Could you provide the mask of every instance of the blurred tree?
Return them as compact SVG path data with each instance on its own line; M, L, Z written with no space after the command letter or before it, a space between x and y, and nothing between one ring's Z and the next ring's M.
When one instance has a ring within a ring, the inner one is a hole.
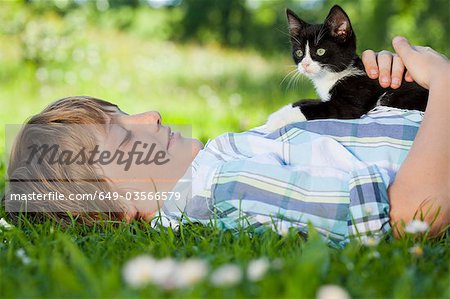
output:
M245 1L235 0L224 1L220 0L187 0L183 2L184 16L180 24L181 34L181 39L188 40L196 39L202 42L214 41L231 46L241 46L245 44L244 39L247 35L247 30L249 26L249 12L245 5Z
M177 41L191 41L203 43L215 43L230 47L249 47L261 52L270 53L289 51L289 42L285 11L287 6L297 12L301 18L310 23L322 23L331 7L335 4L341 5L349 15L356 32L359 52L368 48L376 50L391 49L390 41L394 35L405 35L415 44L428 45L449 56L450 0L444 0L311 0L184 0L177 6L178 2L169 1L156 12L156 8L150 8L147 0L23 0L15 3L30 15L27 19L38 18L49 11L55 12L63 18L67 18L74 12L78 11L84 13L93 25L106 26L128 31L149 32L153 31L142 27L152 26L156 29L165 28L164 34L157 35ZM20 12L3 10L6 15L0 22L0 30L9 31L13 28L25 28L27 24L17 27L17 18L12 21L11 16L24 14ZM148 11L148 21L142 18L138 12ZM154 19L150 19L152 10ZM7 3L0 1L0 5ZM168 17L161 17L162 13Z
M403 35L410 39L413 44L428 45L441 52L449 56L449 39L448 32L450 28L450 1L446 0L397 0L393 1L387 0L366 0L362 1L346 0L324 0L320 9L323 13L333 5L338 4L342 6L349 15L353 26L356 31L359 53L368 48L376 50L387 49L392 49L391 44L392 38L396 35Z
M234 47L252 47L264 52L272 52L287 48L288 41L285 14L285 7L293 9L306 21L312 23L322 23L329 9L335 4L339 4L346 10L350 17L358 38L359 51L369 48L377 50L389 48L392 37L398 34L406 35L414 43L431 45L439 51L449 55L448 35L450 15L450 2L446 0L366 0L362 1L346 0L310 0L300 1L278 0L265 1L249 0L231 0L227 1L215 0L185 0L180 8L184 11L181 23L174 25L179 28L173 31L177 33L176 38L180 40L193 40L205 43L211 41Z

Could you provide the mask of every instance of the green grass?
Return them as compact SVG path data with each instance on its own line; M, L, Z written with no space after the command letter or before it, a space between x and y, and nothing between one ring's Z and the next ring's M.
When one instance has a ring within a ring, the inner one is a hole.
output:
M271 231L253 236L247 231L240 231L235 234L210 227L184 226L178 233L169 229L155 230L145 223L122 224L115 225L108 223L90 227L75 224L62 228L50 221L43 224L30 224L25 222L8 231L0 229L0 298L120 297L170 298L213 297L228 298L232 297L245 298L257 297L306 298L314 297L318 288L326 284L336 284L342 286L355 298L387 297L392 298L450 298L450 237L446 236L438 240L426 241L412 239L384 241L374 247L366 247L356 242L340 250L330 248L313 232L307 242L294 232L281 237ZM262 124L275 109L295 99L312 97L314 93L309 83L301 82L293 88L288 88L286 81L280 84L291 63L288 52L272 57L265 57L252 51L224 49L216 45L201 46L193 44L182 45L164 41L147 39L108 28L96 28L82 22L71 36L72 45L67 49L51 49L63 56L38 65L23 62L21 38L15 35L0 35L0 125L20 123L56 99L71 95L90 95L116 102L124 111L135 113L147 110L159 110L163 116L163 122L192 124L194 136L204 141L227 131L241 131ZM190 257L206 259L213 269L224 263L234 262L244 268L249 261L257 257L267 257L270 261L279 258L283 261L282 269L271 269L261 282L243 281L234 287L217 288L204 281L189 289L166 291L151 285L140 290L132 289L124 283L121 274L123 265L131 258L143 254L150 254L156 257L173 257L180 260ZM22 248L31 261L26 265L15 253ZM62 26L64 21L48 15L43 21ZM417 256L409 251L416 244L423 246L423 255ZM5 153L4 141L6 133L2 130L0 134L0 153ZM0 182L0 193L4 184L3 178ZM5 217L4 211L0 208L0 217ZM0 168L5 173L3 163Z
M75 224L63 229L51 222L37 225L25 223L11 230L0 232L0 258L2 269L0 284L2 298L28 298L33 297L59 298L63 297L84 298L136 297L151 298L190 298L194 297L243 298L261 297L270 298L313 298L321 285L336 284L342 286L355 298L449 298L449 284L450 238L424 242L411 238L399 241L383 241L376 247L366 247L355 242L341 250L332 249L313 231L306 242L293 231L282 237L271 231L252 236L248 231L240 231L235 234L210 227L184 225L178 232L171 229L155 230L145 223L119 224L104 223L91 228ZM190 288L166 291L154 285L149 285L141 289L134 289L124 283L121 273L123 265L129 259L142 254L149 254L157 258L172 257L178 260L196 257L206 260L212 269L232 261L243 268L255 257L265 257L271 260L282 259L281 269L271 269L259 283L244 279L234 287L220 288L212 286L207 279ZM423 244L423 255L418 257L408 250L416 243ZM30 261L25 265L15 253L20 248L24 249Z

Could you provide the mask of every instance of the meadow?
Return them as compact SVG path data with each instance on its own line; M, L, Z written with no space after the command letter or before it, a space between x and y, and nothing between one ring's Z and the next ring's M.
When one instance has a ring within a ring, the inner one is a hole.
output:
M337 285L351 298L450 298L450 234L428 241L424 236L411 234L401 240L395 240L391 236L369 243L353 241L343 249L330 248L313 228L307 239L292 230L281 235L269 229L261 235L243 230L233 232L220 230L211 226L183 225L179 229L161 228L155 229L145 222L135 221L131 224L112 222L98 223L91 228L74 222L65 227L51 221L33 225L24 219L13 227L0 223L0 298L291 298L315 298L322 286ZM83 12L75 12L62 19L51 10L36 16L15 34L15 24L5 9L0 9L4 34L0 34L0 126L23 123L30 115L37 113L54 100L71 95L91 95L117 104L128 114L157 109L162 115L164 124L191 124L193 136L203 141L228 131L239 132L262 124L275 109L300 97L314 98L313 86L305 79L287 74L293 69L286 39L286 51L269 55L250 49L226 48L217 43L176 43L162 38L149 29L151 25L138 26L130 32L119 30L106 21L100 26L92 26ZM128 261L143 254L157 259L170 258L176 261L199 259L207 263L206 276L194 283L180 287L165 287L155 282L136 287L128 282L123 271ZM224 285L216 284L209 278L221 265L233 264L243 277ZM4 192L7 155L5 143L5 128L0 131L0 153L3 157L1 164L0 194ZM263 276L254 279L248 272L250 262L261 258L268 263ZM139 10L135 18L154 21L156 27L166 15L155 11ZM0 216L10 222L2 206Z

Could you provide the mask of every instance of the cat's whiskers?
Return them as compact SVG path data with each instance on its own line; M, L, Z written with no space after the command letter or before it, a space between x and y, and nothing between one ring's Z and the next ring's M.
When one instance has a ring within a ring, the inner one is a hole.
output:
M291 38L295 40L299 45L301 44L299 40L295 37L291 35Z
M297 77L296 75L296 79L294 81L293 87L294 89L297 85L298 86L299 81L300 81L301 79L302 81L304 76L301 76L301 75L299 72Z
M300 75L297 71L290 79L287 85L286 90L286 91L290 89L291 89L292 84L296 81L296 78Z
M325 27L326 26L322 25L320 30L318 34L318 38L316 39L315 40L315 45L317 46L320 41L323 37L325 33Z
M316 45L317 46L319 41L321 38L322 33L323 29L323 26L321 26L321 28L318 33L316 30L314 33L314 45Z
M286 87L286 91L289 90L293 80L294 80L296 74L295 74L291 77L290 78Z
M343 69L347 69L349 66L342 62L340 62L340 66L341 65L345 68ZM337 71L337 70L336 69L336 71Z
M305 81L305 80L308 81L310 80L305 76L302 75L298 77L297 80L296 85L303 84ZM301 86L303 85L299 85Z
M287 78L289 76L293 73L297 71L296 67L295 69L292 70L286 74L280 83L281 86L283 83ZM295 74L294 75L295 77Z
M293 88L295 88L297 84L298 84L301 79L302 81L304 77L300 72L296 72L292 78L290 79L287 87L286 90Z
M293 39L298 43L301 44L299 40L294 36L289 33L287 33L279 29L277 29L278 31L288 36Z
M307 80L307 77L305 76L299 76L299 80L297 81L304 82L302 81Z

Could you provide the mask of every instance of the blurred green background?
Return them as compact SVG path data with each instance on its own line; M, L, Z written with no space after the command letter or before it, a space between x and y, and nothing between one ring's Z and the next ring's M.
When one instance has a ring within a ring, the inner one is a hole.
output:
M0 154L4 152L4 125L22 123L31 115L37 113L54 100L71 95L90 95L117 103L123 110L132 113L159 109L165 123L193 124L193 135L203 141L227 131L240 131L262 124L270 113L284 104L302 98L310 98L316 96L308 79L294 80L288 73L294 68L290 55L285 14L285 7L293 8L304 20L314 23L321 23L334 3L340 4L349 14L357 36L359 53L368 48L376 50L391 49L390 40L394 35L401 34L410 38L413 43L431 46L444 54L449 55L449 0L379 0L343 1L311 0L299 1L269 0L265 1L247 0L55 0L51 1L0 1L0 116L2 129L0 135Z
M340 4L349 14L357 37L359 53L368 48L393 50L389 41L397 34L405 35L415 44L428 45L449 56L450 0L309 0L301 1L273 0L74 0L26 1L0 0L0 158L0 197L4 190L5 156L5 125L21 123L53 101L71 95L89 95L112 101L129 113L159 109L165 123L192 124L194 136L204 141L227 131L241 131L264 123L269 114L286 103L303 98L316 97L312 85L307 79L288 75L295 67L290 57L290 48L285 16L285 7L293 8L305 21L321 23L334 3ZM176 238L171 228L166 235L139 224L100 227L74 226L61 230L49 222L42 225L27 224L2 235L0 269L5 297L29 296L46 297L97 297L160 297L168 294L152 286L142 291L124 287L119 277L124 259L143 253L155 252L160 256L197 256L211 261L215 264L231 260L243 265L255 256L281 257L286 266L283 273L274 272L259 285L245 282L239 287L222 290L202 285L189 291L182 290L171 297L230 297L271 296L275 294L291 298L298 294L312 294L319 285L332 283L345 286L355 298L385 297L408 298L415 296L442 297L448 288L448 268L442 261L448 257L448 238L435 243L409 237L402 242L382 243L377 247L349 246L342 251L332 251L312 235L306 244L293 232L280 240L274 233L256 237L241 231L238 239L209 228L192 227L181 230L183 238ZM31 259L31 265L24 265L16 252L25 250ZM423 253L413 255L412 249L423 249ZM5 214L0 206L0 219Z

